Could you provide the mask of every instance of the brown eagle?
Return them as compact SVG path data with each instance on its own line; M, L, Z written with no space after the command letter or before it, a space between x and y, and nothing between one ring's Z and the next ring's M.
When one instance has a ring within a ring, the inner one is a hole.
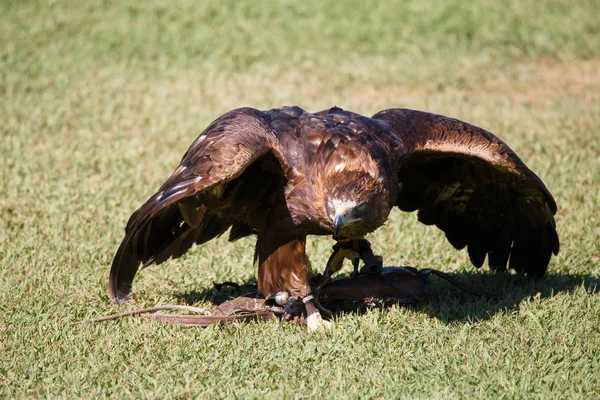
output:
M313 114L295 106L265 111L248 108L235 109L218 118L194 141L169 179L129 219L125 236L112 263L109 286L111 297L119 303L130 295L132 282L140 264L144 267L182 256L193 244L202 244L230 230L229 241L256 234L255 259L258 263L258 288L267 298L283 290L301 299L310 294L311 265L304 249L307 235L331 235L338 241L361 239L384 224L394 205L405 211L418 211L418 221L441 228L456 249L467 247L471 262L479 268L487 257L492 270L505 270L508 266L525 275L543 276L553 253L558 254L559 244L554 217L557 209L554 199L539 177L529 169L509 147L490 132L458 120L434 114L406 109L390 109L379 112L370 118L336 107Z

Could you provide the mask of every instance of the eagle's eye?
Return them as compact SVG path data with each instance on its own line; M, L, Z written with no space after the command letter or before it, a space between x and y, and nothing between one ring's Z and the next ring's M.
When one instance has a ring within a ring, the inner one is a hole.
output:
M367 204L366 202L363 202L355 208L356 211L360 213L364 212L366 210Z

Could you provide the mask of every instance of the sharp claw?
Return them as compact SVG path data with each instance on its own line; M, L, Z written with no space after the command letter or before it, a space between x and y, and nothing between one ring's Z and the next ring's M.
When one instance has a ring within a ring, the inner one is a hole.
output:
M280 330L284 331L285 333L285 330L284 323L286 318L288 314L289 313L284 313L282 316L281 320L280 321Z

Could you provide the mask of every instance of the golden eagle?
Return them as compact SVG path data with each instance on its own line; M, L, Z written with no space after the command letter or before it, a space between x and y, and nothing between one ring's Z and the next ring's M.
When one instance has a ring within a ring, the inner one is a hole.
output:
M312 114L298 107L286 107L267 111L245 108L232 110L216 120L194 141L169 179L129 219L125 236L112 263L109 286L111 296L117 303L127 298L140 263L145 267L182 256L192 245L205 243L230 229L229 241L256 234L255 259L258 263L258 289L267 298L283 290L300 299L310 294L311 265L304 249L307 235L331 235L340 241L360 239L384 224L394 205L405 211L418 211L419 222L439 227L456 249L467 247L471 262L479 268L487 256L492 270L505 270L508 266L525 275L543 276L552 254L558 254L559 246L554 217L557 209L554 199L539 177L528 168L508 146L490 132L458 120L434 114L406 109L390 109L379 112L370 118L336 107Z

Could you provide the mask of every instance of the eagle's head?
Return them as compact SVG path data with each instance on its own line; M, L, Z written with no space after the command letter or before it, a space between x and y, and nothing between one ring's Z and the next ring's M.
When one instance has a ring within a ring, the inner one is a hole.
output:
M392 208L389 199L389 193L383 181L365 173L353 173L352 175L346 174L337 174L329 180L328 189L325 194L325 211L330 220L333 236L335 240L352 239L361 239L367 234L379 228L386 220Z

